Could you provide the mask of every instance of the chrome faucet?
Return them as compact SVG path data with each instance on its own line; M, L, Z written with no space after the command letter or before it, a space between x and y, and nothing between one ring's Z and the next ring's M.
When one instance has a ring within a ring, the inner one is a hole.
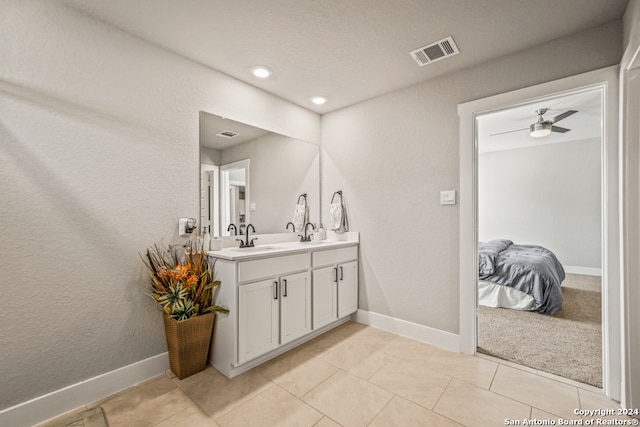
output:
M236 235L238 234L238 230L236 225L232 223L228 226L227 231L230 232L233 227L234 230L234 234L232 235Z
M288 222L286 226L287 231L289 229L289 225L293 226L292 227L292 232L295 232L295 224L291 223L293 222Z
M315 230L315 226L311 223L306 223L304 227L304 236L300 235L300 242L310 242L311 240L311 235L309 235L307 234L309 225L311 226L313 230Z
M253 225L252 224L248 224L246 228L245 242L241 239L236 239L236 240L241 242L240 244L240 248L249 247L254 247L254 241L258 239L259 238L254 238L250 240L249 241L250 229L255 233L255 229Z

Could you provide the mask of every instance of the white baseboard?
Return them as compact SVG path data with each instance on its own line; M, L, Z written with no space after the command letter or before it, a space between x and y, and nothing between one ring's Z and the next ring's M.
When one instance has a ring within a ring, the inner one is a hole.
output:
M598 268L583 267L571 266L563 266L566 273L573 274L587 275L594 276L602 276L602 269Z
M357 322L400 335L456 352L460 352L460 339L459 335L454 334L414 323L384 315L359 309L355 314L353 320Z
M170 369L168 352L160 354L66 387L0 411L0 426L29 427L109 396L137 384L164 373Z

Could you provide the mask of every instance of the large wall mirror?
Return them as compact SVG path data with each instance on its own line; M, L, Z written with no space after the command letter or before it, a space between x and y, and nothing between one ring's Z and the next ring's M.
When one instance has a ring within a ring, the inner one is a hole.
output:
M234 234L235 230L228 230L231 224L237 227L238 234L244 234L248 224L252 224L258 234L287 232L287 223L292 220L297 204L307 203L310 223L318 223L320 214L319 201L320 188L319 171L319 147L315 144L272 132L205 112L200 112L200 153L201 172L200 223L202 231L207 230L215 237Z

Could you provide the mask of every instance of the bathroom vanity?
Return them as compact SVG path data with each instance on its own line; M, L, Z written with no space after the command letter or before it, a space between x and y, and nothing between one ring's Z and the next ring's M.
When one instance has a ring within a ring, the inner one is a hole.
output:
M216 279L221 281L220 290L216 298L216 303L229 308L230 314L217 314L210 358L210 363L227 377L231 378L328 330L348 320L358 307L358 241L313 241L309 242L289 242L242 248L229 248L208 252L215 260L214 268Z

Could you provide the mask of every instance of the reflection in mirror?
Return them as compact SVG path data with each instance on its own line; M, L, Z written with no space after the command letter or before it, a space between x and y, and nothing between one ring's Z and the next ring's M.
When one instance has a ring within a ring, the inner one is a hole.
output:
M200 201L200 215L201 233L207 232L214 237L219 237L219 216L217 211L212 209L215 205L214 201L219 199L219 167L212 164L205 163L201 163L201 173L200 190L201 194Z
M309 221L317 225L320 216L319 205L319 147L315 144L278 134L201 111L200 118L201 165L201 221L202 231L209 230L212 236L226 236L234 233L228 231L230 224L234 224L241 235L250 222L259 234L292 232L286 229L287 222L292 221L299 196L306 193L309 210Z
M245 234L246 225L250 223L250 210L248 204L250 191L249 190L249 168L250 164L249 159L224 165L220 168L221 182L220 212L221 218L221 235ZM233 225L233 231L231 225Z

